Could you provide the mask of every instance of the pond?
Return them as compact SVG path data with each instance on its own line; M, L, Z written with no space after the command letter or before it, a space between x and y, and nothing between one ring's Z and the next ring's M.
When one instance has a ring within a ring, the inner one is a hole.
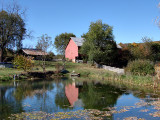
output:
M63 79L59 80L46 80L36 81L16 82L0 85L0 119L10 119L18 116L19 117L29 119L50 119L54 118L61 119L111 119L115 120L120 119L118 120L124 119L128 120L132 119L136 120L137 119L149 119L147 120L153 119L158 120L160 115L160 100L158 94L151 94L147 92L143 91L134 90L130 90L124 87L120 87L109 84L102 84L98 82L94 81L89 83L85 81L83 82L79 82L74 80Z

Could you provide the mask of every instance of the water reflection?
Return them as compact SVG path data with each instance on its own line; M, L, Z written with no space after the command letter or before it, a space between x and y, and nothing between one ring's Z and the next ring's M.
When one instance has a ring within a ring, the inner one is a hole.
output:
M16 101L13 95L13 91L16 89L13 87L0 87L0 118L5 118L6 120L7 116L8 116L12 113L16 113L23 112L21 103L18 101Z
M66 112L87 109L91 109L106 110L111 110L108 108L116 106L121 104L119 103L124 103L118 98L125 98L122 96L128 96L132 93L139 101L139 98L145 98L147 102L147 97L154 97L151 95L147 94L143 91L129 91L124 88L123 89L112 85L107 84L103 84L103 85L97 82L88 83L86 82L78 82L67 80L57 80L49 81L43 80L45 81L34 81L22 82L16 83L12 85L0 86L0 119L7 119L7 117L11 114L24 112L41 111L49 113L58 112ZM132 102L131 99L130 102Z
M65 86L65 94L72 108L74 104L78 99L78 96L79 92L77 87L76 89L76 85L74 81L72 84L69 84Z
M106 85L102 85L99 83L95 83L89 84L85 83L84 82L83 87L80 88L80 92L79 96L82 100L84 104L84 108L87 109L95 109L104 110L104 108L109 107L107 106L112 107L116 104L116 103L119 96L120 96L125 92L120 90L122 89L116 88L114 86Z

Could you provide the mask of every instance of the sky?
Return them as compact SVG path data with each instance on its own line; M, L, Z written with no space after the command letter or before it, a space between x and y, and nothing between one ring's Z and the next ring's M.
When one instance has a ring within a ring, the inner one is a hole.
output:
M26 28L32 32L33 39L26 38L23 42L23 47L31 46L29 47L35 47L37 43L37 37L43 36L41 34L46 34L52 38L53 43L56 36L62 33L74 33L77 37L81 37L82 33L87 33L91 22L95 22L98 20L102 20L102 22L107 24L113 27L114 38L117 44L121 42L121 43L125 43L142 42L142 37L147 37L152 38L153 41L160 41L160 28L156 25L155 21L158 15L160 17L160 9L158 9L158 4L160 0L16 0L19 5L27 10L25 20L26 24ZM0 7L4 6L13 0L0 0ZM51 50L56 54L57 54L55 47Z

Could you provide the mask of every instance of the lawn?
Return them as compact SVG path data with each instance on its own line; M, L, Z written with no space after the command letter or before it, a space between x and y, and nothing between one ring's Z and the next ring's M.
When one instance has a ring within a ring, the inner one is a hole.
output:
M12 76L16 74L24 73L24 70L20 69L12 68L0 68L0 80L6 80L4 79L9 80L10 80L14 77ZM43 70L41 66L39 65L43 62L41 61L34 61L34 66L31 71L35 72L35 71L40 72L44 71ZM46 71L54 71L55 70L55 66L56 62L54 62L46 61Z
M71 72L80 73L82 79L83 78L88 78L84 80L90 80L90 79L99 81L104 82L113 81L117 83L131 84L131 85L147 87L154 87L153 76L142 76L124 75L119 75L117 74L103 69L95 68L95 66L91 66L91 64L75 63L70 62L66 62L65 65L66 70L70 71L69 72L66 76L69 76ZM13 77L14 74L19 74L25 71L21 70L20 70L12 68L3 68L5 69L0 69L0 79L10 79L7 77ZM58 69L58 70L62 68L63 63L61 62L46 61L46 71L54 71ZM41 72L43 71L39 63L43 62L41 61L34 61L34 66L32 70L31 71ZM155 87L160 87L159 85Z

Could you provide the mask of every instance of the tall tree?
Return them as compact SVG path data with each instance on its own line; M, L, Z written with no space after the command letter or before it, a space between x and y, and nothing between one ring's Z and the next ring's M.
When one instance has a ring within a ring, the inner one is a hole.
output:
M113 64L116 57L117 51L117 46L115 40L114 42L114 37L112 31L112 27L107 24L103 24L101 20L99 20L94 23L95 22L91 22L88 32L81 37L83 37L85 38L85 42L84 42L82 47L81 49L81 53L87 55L89 59L89 60L94 61L100 64L104 64L111 65Z
M61 34L56 36L54 44L56 48L58 53L62 55L64 55L65 51L65 47L66 48L68 43L70 39L70 37L77 37L72 33L63 33Z
M50 37L46 34L44 34L40 37L38 37L38 42L36 46L37 49L41 49L42 51L42 64L40 64L43 69L43 72L45 72L45 63L47 52L48 49L53 46L52 43L51 37Z
M21 17L17 12L10 13L6 11L2 10L1 12L0 10L0 46L1 56L0 60L2 63L4 54L4 49L8 47L13 48L16 44L19 49L22 45L22 41L26 32L24 20Z
M2 9L1 11L0 9L0 51L1 53L0 62L2 62L4 58L4 49L6 48L10 48L17 47L17 49L20 49L22 46L22 41L26 35L26 31L24 19L24 15L25 11L20 8L20 6L15 3L11 3L13 4L9 6L8 5L7 10Z

